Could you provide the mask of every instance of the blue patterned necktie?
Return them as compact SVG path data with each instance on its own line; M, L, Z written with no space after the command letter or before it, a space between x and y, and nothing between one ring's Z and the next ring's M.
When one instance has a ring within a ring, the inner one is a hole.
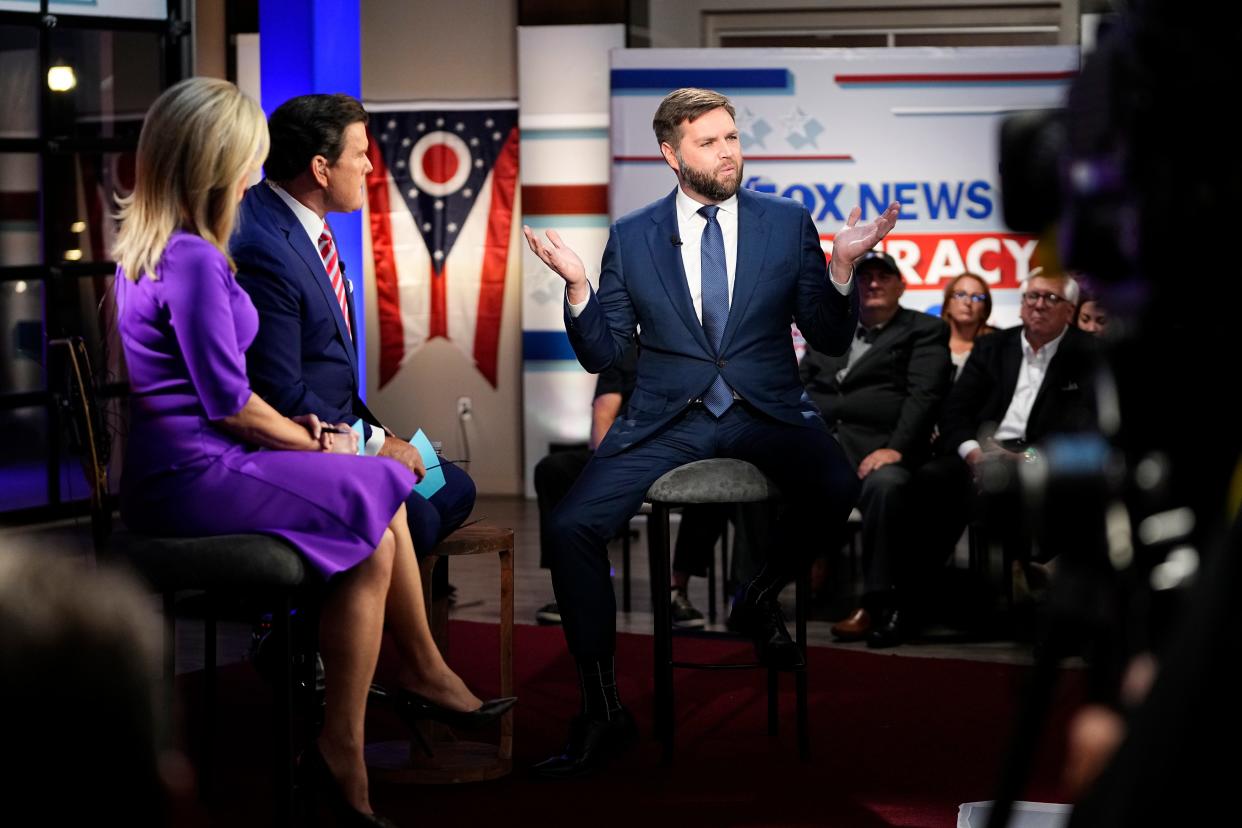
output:
M722 231L716 217L719 207L714 205L706 205L698 211L706 220L701 241L701 281L702 325L708 341L715 350L718 357L729 312L728 284L726 258ZM704 406L716 417L720 417L733 404L733 392L719 373L703 397Z

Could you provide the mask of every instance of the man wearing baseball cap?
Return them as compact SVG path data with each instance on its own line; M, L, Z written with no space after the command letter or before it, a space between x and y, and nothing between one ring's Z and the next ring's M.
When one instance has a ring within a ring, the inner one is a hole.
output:
M903 308L898 304L906 286L896 261L889 254L873 249L858 259L854 275L860 295L859 326L849 352L832 358L808 349L799 369L806 388L863 483L857 506L863 517L861 530L864 570L864 604L848 618L834 625L832 631L840 640L866 640L870 647L887 647L902 642L909 629L909 607L902 607L895 587L899 579L898 568L908 545L905 532L908 528L907 490L912 471L929 457L932 429L953 374L948 347L949 329L941 319Z

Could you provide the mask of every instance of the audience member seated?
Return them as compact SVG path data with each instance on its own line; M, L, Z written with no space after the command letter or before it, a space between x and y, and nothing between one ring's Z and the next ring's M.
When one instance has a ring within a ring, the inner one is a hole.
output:
M1087 333L1098 335L1104 333L1108 325L1111 315L1101 303L1095 293L1086 287L1082 287L1076 309L1074 323L1077 328Z
M857 506L863 515L862 534L864 593L861 607L831 629L839 640L866 639L869 646L884 647L899 644L906 632L909 611L897 590L897 575L911 543L907 485L913 472L930 454L932 428L951 379L948 325L935 317L900 307L899 301L906 287L895 262L886 252L870 251L860 259L854 271L860 296L860 323L854 343L846 354L829 358L809 348L799 367L808 392L863 482Z
M979 339L946 399L940 424L941 455L921 468L913 482L925 539L922 549L928 556L916 562L911 574L912 585L925 580L924 575L948 559L970 516L978 512L976 481L987 462L1020 462L1035 455L1037 445L1051 434L1092 430L1095 422L1093 388L1095 344L1091 337L1071 325L1079 293L1077 283L1066 275L1041 272L1022 284L1021 325ZM1015 497L995 497L986 518L986 534L1005 545L1012 560L1026 560L1030 554L1030 540L1023 530L1019 500Z
M988 325L992 310L992 299L989 287L982 277L966 272L951 279L945 286L940 315L948 323L950 330L949 348L954 369L954 380L958 377L975 344L976 338L992 333L995 329Z
M553 553L549 519L554 509L569 491L612 424L624 409L636 383L637 349L631 346L619 362L598 376L592 408L592 420L588 448L553 452L541 459L533 471L540 516L541 568L549 568ZM708 563L730 513L728 507L702 505L686 507L683 511L675 547L672 577L672 617L674 625L683 628L696 628L705 626L704 616L689 600L688 587L691 576L705 576ZM545 624L556 624L561 622L559 607L553 602L542 606L536 613L536 620Z
M371 811L363 749L365 706L386 627L400 663L399 710L493 719L513 704L513 698L482 703L444 661L431 636L404 504L416 480L409 467L388 458L357 457L358 440L347 424L324 425L312 411L285 418L250 389L244 352L257 335L258 315L247 293L239 286L225 248L247 182L267 157L268 129L261 108L226 81L193 77L166 90L149 109L139 139L134 193L124 201L116 246L118 329L129 372L131 419L121 494L121 515L132 530L152 535L185 536L261 533L279 536L299 550L325 583L319 634L326 684L322 732L299 762L300 786L319 789L352 824L391 825ZM342 189L358 188L362 182L352 153L325 167Z

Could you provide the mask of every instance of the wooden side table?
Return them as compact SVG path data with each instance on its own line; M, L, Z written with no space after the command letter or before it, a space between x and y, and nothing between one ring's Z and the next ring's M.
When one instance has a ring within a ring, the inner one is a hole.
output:
M434 754L428 757L416 741L407 740L368 744L366 748L367 765L377 778L392 782L423 784L445 784L482 781L498 778L511 772L514 719L515 712L511 709L500 718L499 740L497 744L458 740L447 727L432 723L424 725L423 735ZM447 602L434 600L431 591L431 573L439 558L486 554L498 554L500 566L500 696L514 696L513 661L514 584L513 554L514 531L477 523L454 532L420 561L423 587L432 629L442 653L448 657Z

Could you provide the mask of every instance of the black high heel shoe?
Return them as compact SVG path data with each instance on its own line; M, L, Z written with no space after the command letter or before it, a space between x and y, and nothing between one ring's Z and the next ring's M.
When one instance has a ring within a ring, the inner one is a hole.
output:
M324 760L316 743L305 750L299 759L297 767L296 782L299 797L303 799L309 817L315 814L315 796L322 793L341 825L353 828L397 828L396 824L375 813L367 814L359 811L352 806L342 792L339 784Z
M470 730L481 728L495 721L515 706L517 697L503 697L485 701L480 707L472 711L459 711L446 708L412 691L397 688L389 693L395 709L405 723L412 729L420 721L435 721L454 728Z

